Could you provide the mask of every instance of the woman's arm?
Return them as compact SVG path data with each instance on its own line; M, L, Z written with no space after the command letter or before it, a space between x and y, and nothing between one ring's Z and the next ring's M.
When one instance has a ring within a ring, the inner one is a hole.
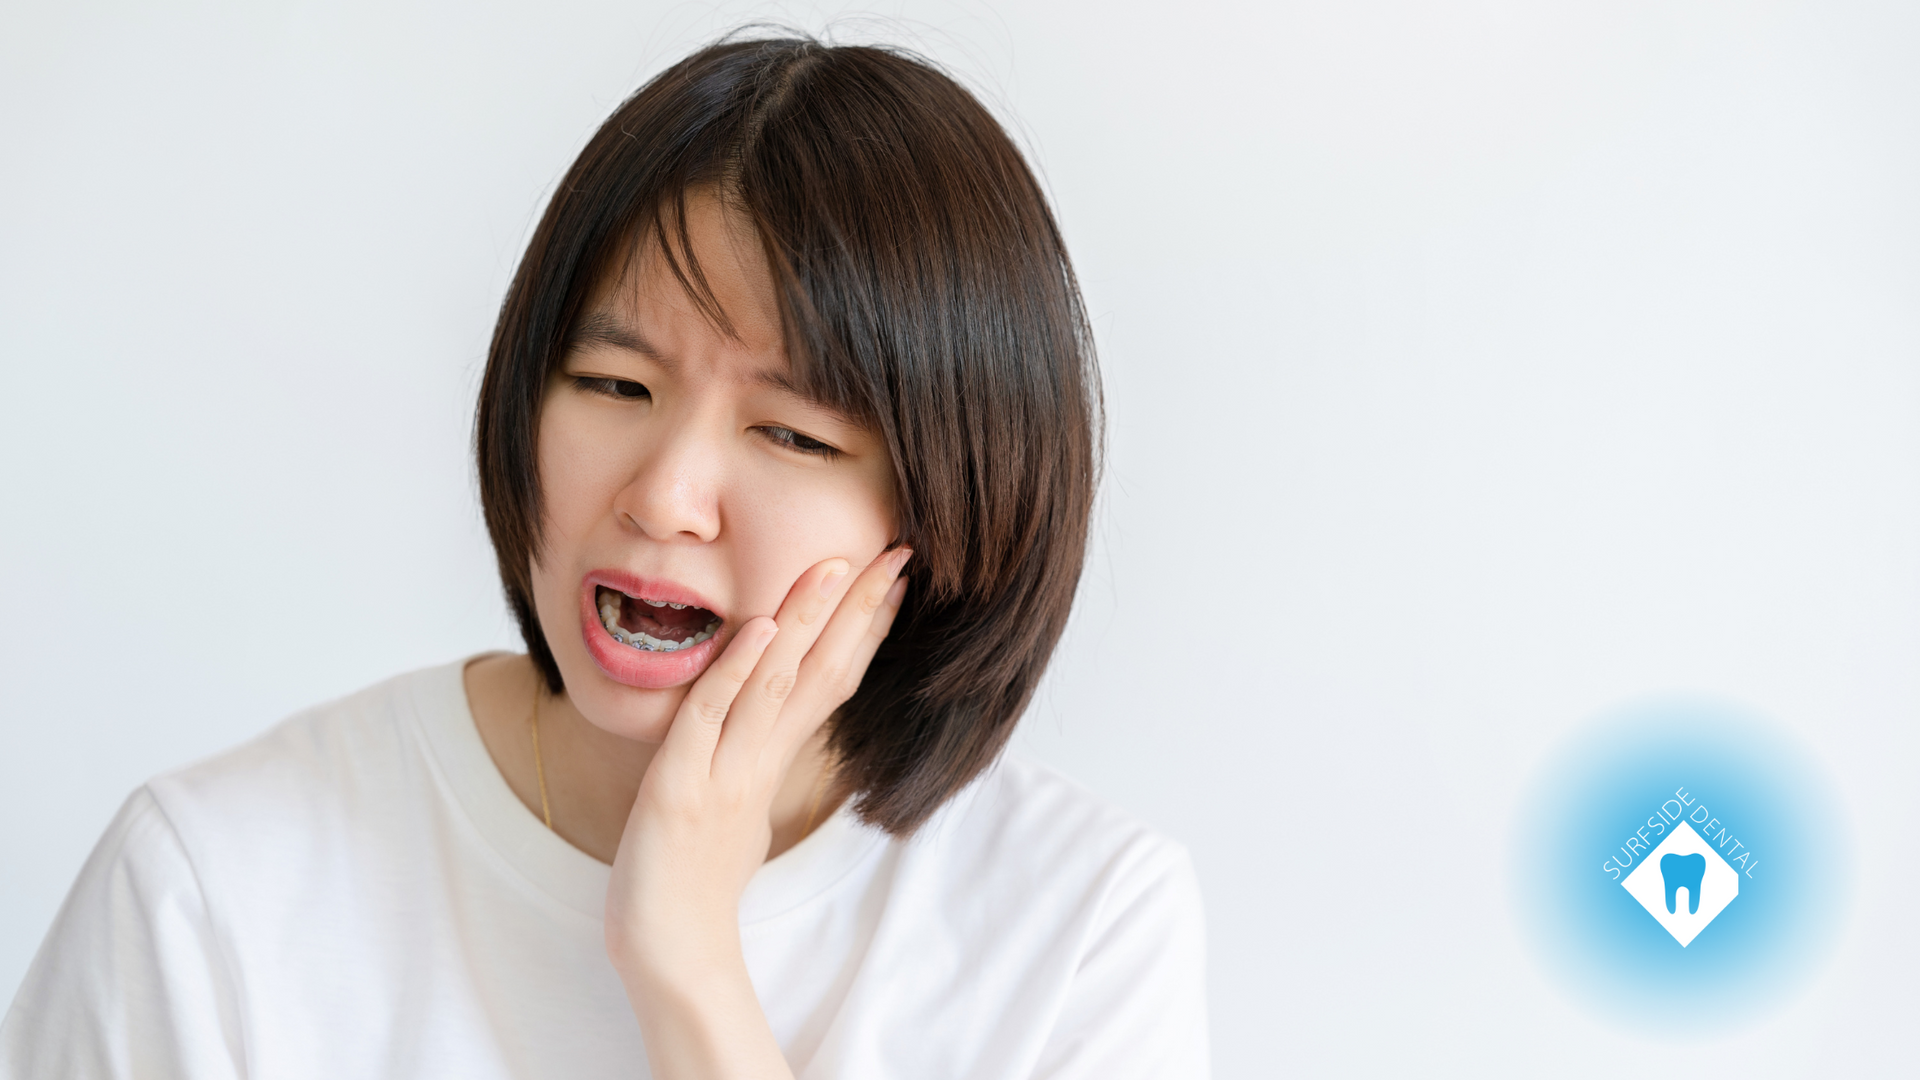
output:
M616 856L607 909L607 948L640 1024L654 1076L662 1080L792 1076L748 977L739 934L738 899L769 850L771 802L803 745L853 692L899 609L906 584L898 575L912 552L902 548L880 556L849 585L847 561L835 558L815 566L794 585L776 617L752 619L689 692L643 780Z
M247 1074L239 1022L241 1010L196 873L178 834L147 787L131 795L88 859L0 1026L0 1080L57 1077L235 1078Z

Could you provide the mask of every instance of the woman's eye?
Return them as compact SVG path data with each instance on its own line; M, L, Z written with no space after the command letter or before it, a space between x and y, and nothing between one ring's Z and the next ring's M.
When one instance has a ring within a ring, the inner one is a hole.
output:
M800 452L812 454L831 459L839 455L840 451L831 445L800 433L784 428L767 426L759 429L775 442Z
M606 396L626 400L637 400L649 397L650 393L645 385L629 380L600 377L576 377L576 384L583 389Z

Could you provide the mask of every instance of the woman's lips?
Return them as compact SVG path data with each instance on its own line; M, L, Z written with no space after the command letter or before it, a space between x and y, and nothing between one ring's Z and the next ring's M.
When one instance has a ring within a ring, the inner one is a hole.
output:
M664 689L692 681L708 666L721 648L728 629L724 624L716 634L700 644L670 652L641 650L615 639L602 623L595 600L598 588L603 586L631 596L684 604L713 611L717 617L725 617L702 598L673 582L645 579L616 571L589 572L580 585L581 631L589 654L608 677L627 686L648 689Z

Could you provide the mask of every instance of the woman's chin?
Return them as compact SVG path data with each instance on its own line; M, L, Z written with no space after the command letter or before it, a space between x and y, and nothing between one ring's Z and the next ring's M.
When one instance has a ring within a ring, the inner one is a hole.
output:
M589 723L609 734L650 744L663 742L689 687L681 686L658 689L641 689L615 684L603 679L602 685L593 687L585 693L571 694L575 707Z

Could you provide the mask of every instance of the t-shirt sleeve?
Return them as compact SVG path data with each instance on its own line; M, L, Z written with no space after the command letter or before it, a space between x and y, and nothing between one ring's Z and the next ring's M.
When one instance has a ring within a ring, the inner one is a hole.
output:
M130 797L91 854L34 961L0 1030L0 1079L58 1077L223 1080L244 1075L235 995L194 869L175 830L150 792L144 787Z
M1152 855L1120 878L1107 896L1061 1013L1034 1072L1035 1080L1194 1080L1210 1075L1205 986L1205 925L1199 887L1189 857L1182 847L1162 841Z

